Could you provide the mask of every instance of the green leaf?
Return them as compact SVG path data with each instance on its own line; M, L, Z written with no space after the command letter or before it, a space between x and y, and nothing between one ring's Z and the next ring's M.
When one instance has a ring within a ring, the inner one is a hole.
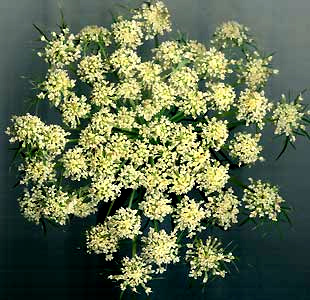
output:
M277 160L282 156L286 149L288 145L289 141L289 137L286 137L284 144L284 145L281 151L277 157L276 160Z
M37 31L43 36L44 36L47 41L49 41L48 37L47 36L36 24L32 24Z

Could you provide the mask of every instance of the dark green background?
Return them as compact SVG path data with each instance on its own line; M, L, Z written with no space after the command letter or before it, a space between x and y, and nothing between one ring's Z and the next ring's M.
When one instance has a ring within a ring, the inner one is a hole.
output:
M3 133L11 114L23 113L25 106L22 102L31 95L30 85L21 76L29 76L42 73L44 66L32 50L36 45L37 34L31 24L35 23L50 29L54 29L59 15L59 2L63 7L67 21L75 31L88 24L98 24L107 25L110 21L109 10L116 1L96 0L65 0L61 2L49 0L0 0L0 36L1 150L0 239L0 299L114 299L117 292L98 275L102 270L102 263L98 257L92 257L84 254L81 230L94 219L77 221L63 230L50 229L48 235L44 237L40 228L25 221L18 211L16 200L19 191L11 188L15 181L14 174L8 175L8 167L11 156L8 152L7 138ZM264 155L271 159L244 173L244 178L249 174L255 178L261 177L281 186L281 193L295 209L292 215L294 227L281 226L282 235L276 230L264 239L261 232L237 228L227 235L226 240L233 240L238 246L236 253L240 256L239 273L234 270L228 279L212 281L203 295L197 287L189 289L181 268L176 267L171 269L166 280L156 281L152 299L260 300L283 299L305 300L310 298L309 286L310 282L310 216L309 182L310 162L309 155L310 143L304 140L297 140L297 151L290 149L281 160L276 162L272 160L280 148L280 144L272 141L267 131L266 148L272 155ZM171 12L175 27L189 34L191 38L206 42L219 22L234 19L249 26L260 44L268 52L277 51L274 62L281 74L274 78L269 85L267 94L272 99L276 99L290 88L296 92L310 85L310 0L170 0L166 2ZM305 102L310 103L310 97L305 96Z

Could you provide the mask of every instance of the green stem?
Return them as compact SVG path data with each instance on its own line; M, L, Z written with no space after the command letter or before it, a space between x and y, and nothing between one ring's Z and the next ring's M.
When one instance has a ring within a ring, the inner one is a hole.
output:
M112 209L116 199L114 199L111 203L108 209L105 219L108 217Z
M68 139L68 143L74 143L79 141L79 139Z
M159 39L157 33L154 38L155 46L155 48L158 48L159 46Z
M137 238L136 235L132 241L132 257L134 257L136 255L137 251Z
M177 243L179 243L184 235L185 231L183 230L179 235L177 239Z
M177 122L181 120L184 116L184 112L180 111L178 112L173 116L170 118L170 121L175 122Z
M239 180L234 176L231 176L229 179L229 180L231 183L236 185L242 188L243 189L247 189L254 193L254 190L250 188L245 184Z
M128 208L131 208L132 206L133 201L135 194L135 192L137 191L133 190L130 195L129 200Z
M159 232L157 231L159 231L158 225L158 221L156 220L154 220L154 225L155 231Z

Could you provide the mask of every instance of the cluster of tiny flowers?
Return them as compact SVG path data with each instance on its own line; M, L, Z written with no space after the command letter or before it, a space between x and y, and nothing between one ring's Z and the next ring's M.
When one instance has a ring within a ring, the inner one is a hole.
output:
M221 148L225 143L227 139L229 134L228 133L227 123L229 123L225 120L218 120L215 118L211 118L207 124L202 124L201 126L202 130L201 137L205 139L206 143L212 148L217 151L221 149Z
M152 191L152 193L147 193L144 198L145 200L139 203L139 208L143 211L144 215L150 219L151 220L157 220L161 222L164 220L164 217L172 213L173 209L171 205L171 199L170 199L164 194L156 191Z
M86 118L89 113L91 109L91 107L87 102L87 98L83 95L80 97L76 96L75 94L71 94L68 98L63 101L60 108L62 112L63 120L64 123L72 128L76 128L79 124L81 118Z
M26 189L23 196L19 199L19 203L21 211L25 218L37 224L38 224L42 218L46 218L59 224L60 225L65 225L68 219L69 214L68 207L70 200L69 194L56 187L55 185L49 186L35 186L30 190Z
M188 236L191 237L197 232L201 232L205 227L201 225L201 221L207 217L206 211L204 210L202 201L198 202L193 199L191 199L186 195L178 204L175 212L174 219L176 223L176 228L180 230L188 230Z
M49 66L43 81L37 85L36 103L47 102L52 110L60 115L55 125L46 124L36 115L14 116L6 132L11 143L15 143L18 180L25 188L19 200L21 212L28 220L38 224L47 220L64 226L73 217L85 218L96 212L107 217L86 231L87 252L104 255L106 260L113 260L115 256L124 254L130 241L132 256L123 258L119 275L112 274L109 278L120 282L120 289L150 293L149 281L167 270L168 265L184 260L190 263L190 276L205 281L211 276L225 277L224 265L233 261L234 257L231 253L226 254L217 239L209 237L204 244L199 238L207 228L230 229L236 224L243 204L250 217L258 217L276 220L283 201L276 188L267 183L251 181L248 187L234 178L234 168L250 166L262 159L261 132L268 121L275 125L275 134L286 135L286 141L295 142L295 134L307 136L305 125L308 120L300 98L291 103L284 101L273 108L262 90L273 71L270 58L261 58L255 51L247 28L233 21L222 24L216 31L210 47L181 35L176 41L157 37L171 30L170 15L162 1L144 1L140 8L128 11L127 17L118 17L110 27L86 26L77 34L71 34L67 28L61 29L60 34L52 33L51 39L43 38L44 48L41 55ZM245 188L242 202L234 192L236 186ZM154 39L155 48L150 50L142 44L148 39ZM185 241L189 244L186 253L182 251Z
M133 17L133 19L140 20L142 23L145 30L145 36L146 40L154 38L157 35L162 35L166 32L171 31L171 27L170 16L168 10L162 1L158 1L153 4L145 3L142 4L141 8L137 10L137 13Z
M103 80L104 76L103 77L103 73L105 70L105 65L102 59L100 54L96 55L93 55L84 57L80 62L78 68L77 73L79 76L81 80L83 80L88 83L92 84L99 81Z
M109 46L111 43L111 34L106 28L97 26L98 25L91 25L85 27L81 30L77 36L83 44L86 43L94 42L98 43L102 41L105 46Z
M104 254L107 261L113 259L113 253L117 252L118 248L118 244L120 240L125 239L134 239L137 235L141 234L140 228L141 224L141 219L139 215L137 215L137 210L121 208L112 216L109 216L104 223L91 228L87 233L86 237L87 243L87 248L89 253Z
M28 114L22 116L13 116L12 121L13 122L12 126L7 129L6 132L10 137L11 135L10 142L13 143L17 142L21 143L24 148L30 147L33 148L37 148L46 152L48 157L53 157L60 154L64 149L67 142L66 136L70 135L59 126L57 125L47 125L42 122L39 117Z
M213 109L221 111L228 111L234 102L236 96L234 91L232 87L223 83L219 82L221 83L212 83L207 86L208 90L207 95L208 103L212 109Z
M132 291L136 293L138 292L137 288L142 287L148 296L151 292L151 288L146 286L147 282L151 280L154 272L151 265L147 264L142 258L138 256L131 257L133 258L124 257L122 263L121 271L122 275L110 275L109 278L117 281L121 281L120 288L124 291L129 287Z
M55 168L55 164L53 161L47 160L29 160L24 164L19 166L19 171L24 173L23 179L22 179L20 183L26 185L31 182L38 185L42 185L45 182L50 181L54 181L55 177L56 176L54 166Z
M240 82L244 81L247 86L252 90L255 90L260 88L265 85L269 77L273 74L277 74L278 70L270 68L269 65L272 59L272 55L266 58L260 58L258 54L259 53L254 53L254 56L252 56L248 57L247 63L245 65L242 72L240 75L240 79L239 80Z
M240 96L236 105L238 109L237 120L245 120L246 124L248 125L252 123L256 124L261 130L265 124L264 119L268 111L272 108L272 105L264 95L264 92L258 92L247 89L244 91L242 91Z
M38 96L39 99L44 99L46 96L50 102L56 107L58 107L63 99L67 99L72 92L71 91L75 86L75 80L71 79L66 71L61 69L52 69L48 74L45 82L40 86L41 90Z
M172 232L171 234L167 234L165 230L155 231L154 228L150 228L148 235L141 238L143 244L142 251L141 255L147 263L152 264L153 262L156 266L156 273L162 273L167 270L165 267L167 264L179 262L178 251L179 246L177 243L177 237L176 232Z
M124 20L121 16L112 26L112 33L116 43L120 45L122 47L127 47L135 49L140 45L142 44L143 32L142 33L141 23L134 20Z
M222 192L216 196L208 197L208 201L205 206L207 211L209 211L209 215L214 219L215 223L221 226L226 230L232 226L233 224L238 222L237 217L239 211L238 207L240 206L240 202L237 196L232 192L234 191L230 188L226 191Z
M262 218L266 217L273 221L277 221L277 217L281 209L281 205L284 201L282 197L279 194L279 188L268 183L263 182L260 180L255 181L251 178L249 178L250 184L247 189L244 190L244 195L242 200L245 204L245 206L250 212L250 217L253 218L257 217Z
M81 49L80 45L76 45L74 41L76 37L70 33L68 28L64 28L60 34L53 32L51 34L52 36L50 41L46 37L42 36L41 40L46 43L45 51L43 53L39 51L38 55L44 57L46 62L52 65L53 67L60 68L66 65L69 65L74 62L78 60L81 56Z
M251 40L248 35L249 30L246 26L242 25L235 21L229 21L222 24L216 28L212 42L213 43L219 45L223 48L227 48L226 47L231 45L240 46L246 42L250 44Z
M304 108L300 102L303 100L301 96L298 96L298 101L289 103L286 99L285 95L282 95L282 101L279 103L277 105L273 112L273 116L272 117L274 121L276 127L274 133L277 135L285 134L289 138L291 142L295 142L296 139L295 134L299 130L305 131L306 127L303 121L304 116L310 113L309 111L304 111Z
M64 177L69 178L73 180L79 180L82 178L86 178L88 175L88 171L87 160L84 154L83 153L83 149L81 148L72 148L74 149L70 149L64 153L62 157L62 161L64 168Z
M230 154L239 160L239 165L244 164L252 164L256 162L258 160L263 161L264 159L260 155L262 148L263 147L258 144L259 140L260 142L261 134L252 135L248 133L240 133L240 132L236 134L234 138L229 145Z
M202 70L198 70L199 73L205 73L207 78L208 77L213 78L220 79L224 80L227 74L232 73L232 71L229 67L229 61L222 52L218 51L216 48L212 47L206 52L205 57L205 65L203 69Z
M196 279L202 277L205 284L211 276L216 276L225 277L227 271L225 265L226 263L230 263L236 258L230 253L225 254L220 242L215 238L209 237L204 244L202 240L199 239L192 244L187 244L186 260L190 263L190 271L189 276Z

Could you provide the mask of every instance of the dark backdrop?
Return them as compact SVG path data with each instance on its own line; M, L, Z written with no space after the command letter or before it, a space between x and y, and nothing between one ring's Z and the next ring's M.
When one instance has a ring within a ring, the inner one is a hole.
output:
M98 258L85 255L83 249L78 248L84 243L81 233L87 222L77 221L63 230L49 229L48 235L44 237L40 228L27 222L20 216L16 201L18 191L11 188L15 181L14 174L8 175L8 167L11 156L8 152L7 138L3 133L11 114L23 113L25 106L22 102L31 95L30 87L26 80L20 77L41 73L44 67L32 50L36 45L37 34L31 24L35 23L50 29L54 29L59 15L59 5L63 6L67 22L76 30L89 23L107 25L110 21L109 10L116 1L98 0L65 0L61 2L49 0L0 0L0 57L1 153L0 168L1 172L0 229L0 299L58 299L114 299L116 292L100 275L102 263ZM228 239L232 239L238 246L236 252L240 256L239 273L234 271L227 279L212 281L204 295L196 287L188 288L182 272L178 267L172 268L167 279L154 283L154 299L268 300L277 299L287 299L302 300L310 299L309 285L310 281L310 220L309 177L310 163L309 154L310 144L303 140L297 140L297 151L289 150L280 161L270 160L248 171L255 177L261 177L281 186L281 193L295 209L292 216L294 227L281 226L282 236L277 230L263 238L262 232L236 229L230 233ZM217 24L225 20L234 19L249 26L260 44L269 52L277 51L275 63L281 74L273 79L268 88L268 95L275 99L290 88L297 91L309 86L310 82L310 34L310 0L167 0L175 25L191 37L200 41L207 41ZM269 158L274 158L280 146L266 139L266 148L273 153ZM309 103L310 96L304 100Z

